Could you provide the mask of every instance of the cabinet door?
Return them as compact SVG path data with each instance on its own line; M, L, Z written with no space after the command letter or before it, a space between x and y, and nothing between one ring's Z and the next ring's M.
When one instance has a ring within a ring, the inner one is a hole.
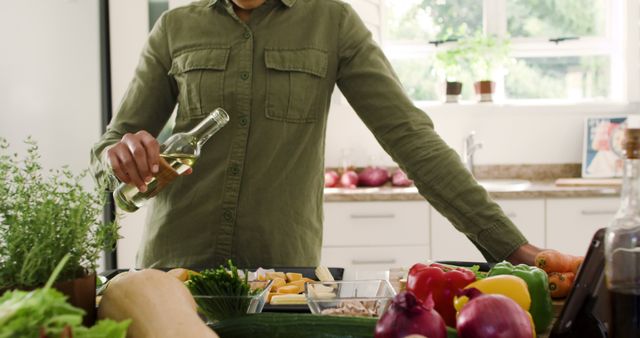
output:
M424 262L428 260L429 250L428 246L381 246L379 247L344 247L322 248L322 255L321 264L325 266L345 268L345 274L344 279L375 279L386 278L387 271L391 268L396 268L400 267L407 268L418 262Z
M576 255L585 255L593 235L597 229L608 226L615 214L620 203L619 198L615 197L609 198L583 198L547 199L547 247L553 249Z
M436 211L432 209L431 216L432 260L480 261L486 260L481 254L476 247L445 218ZM543 247L545 246L545 204L543 199L515 199L511 200L495 200L502 208L507 216L514 222L529 241L532 244Z
M333 202L324 204L324 228L323 247L362 246L393 246L402 245L425 246L429 244L429 206L426 202L418 201L394 201L392 202Z

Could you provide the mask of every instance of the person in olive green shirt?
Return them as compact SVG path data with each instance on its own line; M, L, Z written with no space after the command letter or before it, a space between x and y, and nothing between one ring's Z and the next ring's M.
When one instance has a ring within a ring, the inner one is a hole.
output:
M386 58L359 17L349 5L339 0L206 0L168 11L156 23L143 50L136 72L116 115L91 153L97 179L103 179L112 172L123 182L132 183L145 191L145 184L158 169L159 146L156 137L178 104L175 132L189 130L216 107L223 107L230 115L230 122L206 144L191 174L178 178L151 201L137 263L139 267L197 267L216 266L230 258L241 266L315 266L319 264L322 239L322 217L325 134L331 94L336 84L359 116L384 148L415 183L420 193L474 243L488 261L532 262L539 249L531 245L465 168L457 154L437 134L429 117L412 104Z

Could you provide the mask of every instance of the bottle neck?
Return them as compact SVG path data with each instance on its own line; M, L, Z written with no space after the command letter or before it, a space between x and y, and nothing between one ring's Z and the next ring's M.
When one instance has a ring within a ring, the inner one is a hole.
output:
M186 134L188 134L196 139L198 146L202 146L213 135L225 125L229 121L229 117L227 113L221 108L217 108L212 112L203 120L195 127Z
M637 212L640 211L640 159L625 159L624 162L623 178L621 194L621 205L619 213L628 213L633 211Z

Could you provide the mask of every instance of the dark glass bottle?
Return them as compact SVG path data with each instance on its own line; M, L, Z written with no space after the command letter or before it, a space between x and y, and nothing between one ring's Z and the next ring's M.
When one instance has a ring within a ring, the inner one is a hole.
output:
M621 205L615 217L607 229L605 240L605 265L606 279L611 301L611 314L610 337L619 338L640 337L640 129L628 128L625 132L625 149L624 172L621 195Z

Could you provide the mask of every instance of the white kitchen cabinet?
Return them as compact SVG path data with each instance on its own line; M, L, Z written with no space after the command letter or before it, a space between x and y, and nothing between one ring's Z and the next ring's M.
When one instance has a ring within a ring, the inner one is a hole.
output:
M345 279L383 279L387 277L385 272L393 267L409 267L418 262L426 262L429 254L429 247L425 245L420 246L386 246L364 247L323 247L321 264L325 266L336 267L345 267Z
M449 221L436 211L432 209L431 216L431 256L433 260L479 261L484 261L486 260L475 246L470 242L468 238L456 229ZM544 199L511 199L507 200L495 200L502 208L507 216L513 221L532 244L543 247L545 246L545 203Z
M360 274L359 279L366 276L375 277L371 272L387 270L392 267L408 266L420 261L425 261L429 259L429 204L423 201L377 201L375 202L325 202L324 207L324 230L322 254L322 265L343 267L353 274Z
M377 201L375 202L335 202L325 203L324 210L324 227L323 246L327 247L346 246L380 246L403 245L429 245L429 207L428 203L420 201Z
M619 206L620 202L618 197L598 198L569 198L547 199L547 247L575 255L585 255L592 237L597 229L608 226Z

